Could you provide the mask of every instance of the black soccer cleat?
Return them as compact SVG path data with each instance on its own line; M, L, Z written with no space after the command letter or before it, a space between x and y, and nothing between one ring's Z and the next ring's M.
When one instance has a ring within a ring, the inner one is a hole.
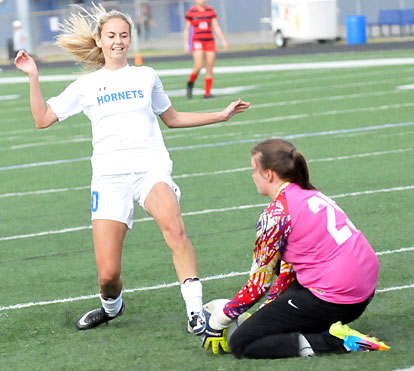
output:
M95 309L85 313L78 319L76 323L76 327L80 330L86 330L94 328L119 316L123 314L125 310L125 303L123 302L120 310L116 316L111 317L107 314L103 308Z
M189 82L191 81L187 82L187 87L186 91L187 97L188 99L192 99L193 93L192 95L194 84L194 82Z
M206 324L202 320L199 314L199 313L195 314L192 314L192 316L188 321L187 328L187 332L191 334L193 334L199 336L203 335L206 329Z
M194 315L193 315L191 319L189 319L187 326L187 332L191 334L194 333L194 329L197 325L197 323L198 315L196 314Z

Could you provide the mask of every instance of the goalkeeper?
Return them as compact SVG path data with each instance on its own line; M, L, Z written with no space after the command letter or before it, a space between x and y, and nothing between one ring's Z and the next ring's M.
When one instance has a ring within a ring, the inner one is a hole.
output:
M373 298L377 283L379 264L374 251L363 235L351 222L345 213L330 199L317 190L310 182L306 160L291 143L278 139L270 139L256 145L251 151L251 163L253 170L253 179L260 194L270 197L272 201L261 214L258 222L253 264L248 282L230 301L215 300L205 306L194 329L195 333L203 336L203 347L207 350L211 346L214 353L218 353L220 349L231 352L236 358L279 358L303 356L325 353L342 353L361 350L388 350L389 346L375 338L360 333L345 325L359 317ZM222 330L261 299L269 289L276 272L280 275L260 309L239 326L228 340Z

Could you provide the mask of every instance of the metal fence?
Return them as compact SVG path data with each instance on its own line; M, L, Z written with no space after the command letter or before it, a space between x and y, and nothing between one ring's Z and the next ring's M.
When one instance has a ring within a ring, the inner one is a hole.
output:
M183 50L184 46L183 33L185 25L185 13L194 3L193 1L177 0L127 0L123 1L106 1L101 3L108 9L117 9L130 15L135 22L134 39L133 49ZM264 27L259 20L267 16L270 11L269 0L211 0L207 3L216 10L220 26L229 39L231 45L266 43L270 42L269 36L264 33ZM73 9L69 4L59 9L44 11L32 11L30 15L30 26L25 28L30 30L30 51L38 55L61 54L60 50L53 45L55 38L58 33L57 24L65 19ZM12 23L16 16L12 14L0 14L0 32L6 36L0 43L0 58L5 58L7 39L12 38ZM258 39L258 34L263 31L262 35L268 39Z

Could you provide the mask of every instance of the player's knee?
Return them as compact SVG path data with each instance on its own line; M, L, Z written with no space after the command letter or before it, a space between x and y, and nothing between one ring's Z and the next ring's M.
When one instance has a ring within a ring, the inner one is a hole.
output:
M232 336L229 341L228 344L230 350L233 356L237 358L243 358L244 356L244 344L240 341L238 337Z
M99 273L98 282L101 288L110 287L117 283L119 283L118 282L120 278L120 272L117 270L106 270L104 271Z
M167 243L170 247L178 245L181 245L185 240L187 238L184 226L180 223L171 223L163 229L163 234L165 239Z

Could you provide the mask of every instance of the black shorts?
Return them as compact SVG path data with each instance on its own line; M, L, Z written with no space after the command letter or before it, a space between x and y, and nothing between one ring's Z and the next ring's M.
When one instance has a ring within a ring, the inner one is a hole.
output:
M355 304L336 304L327 302L318 298L307 289L300 285L296 280L281 296L255 313L234 332L231 338L229 346L233 354L234 353L237 357L247 345L261 339L278 334L291 334L295 333L308 334L322 333L328 331L331 325L336 322L340 321L345 324L353 321L361 315L371 300L373 295L368 299L363 302Z

